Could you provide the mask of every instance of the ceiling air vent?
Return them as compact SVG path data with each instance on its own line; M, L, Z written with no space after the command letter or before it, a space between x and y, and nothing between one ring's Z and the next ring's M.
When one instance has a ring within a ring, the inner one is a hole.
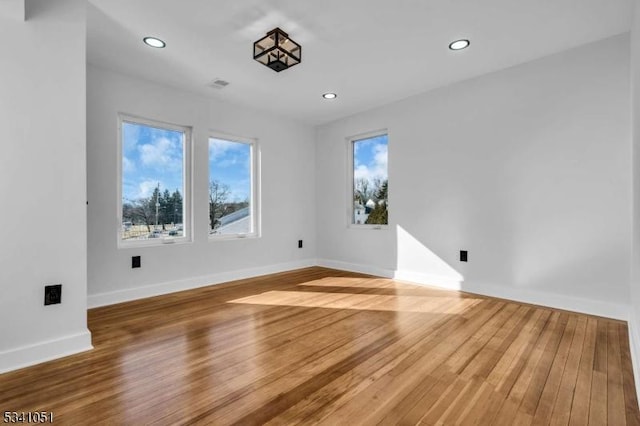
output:
M230 84L229 82L221 79L215 78L208 86L217 89L222 89L224 88Z

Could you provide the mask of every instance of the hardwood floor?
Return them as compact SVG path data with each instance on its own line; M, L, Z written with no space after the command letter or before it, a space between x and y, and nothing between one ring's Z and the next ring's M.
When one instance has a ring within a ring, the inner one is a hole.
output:
M329 424L487 424L640 425L625 322L616 321L461 293L438 290L322 268L305 269L89 310L89 327L93 334L94 350L0 376L0 411L53 411L55 424Z

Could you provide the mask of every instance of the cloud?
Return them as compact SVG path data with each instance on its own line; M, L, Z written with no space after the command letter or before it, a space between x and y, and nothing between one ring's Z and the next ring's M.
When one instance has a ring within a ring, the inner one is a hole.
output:
M124 173L133 173L136 171L136 167L134 162L127 157L123 155L123 162L122 164Z
M233 182L230 182L230 194L229 201L237 202L241 202L246 200L250 198L250 194L251 188L249 180L244 179Z
M373 143L374 143L374 139L365 139L361 140L358 140L354 141L353 145L354 151L354 155L357 155L362 149L367 148Z
M158 180L146 180L139 183L137 189L138 191L135 198L137 199L150 197L153 193L154 189L158 186ZM160 183L161 188L164 186Z
M123 151L126 153L130 153L136 149L138 141L141 137L141 133L142 125L132 123L124 122L123 125Z
M173 142L165 137L160 137L155 139L151 143L140 145L138 148L142 164L146 167L157 169L179 170L182 166L182 148L180 142Z
M354 179L367 179L372 185L375 179L387 180L388 176L388 148L386 144L377 143L373 146L372 153L372 159L366 164L359 163L356 157L356 163L354 169Z
M387 173L388 167L388 146L381 144L377 144L374 149L374 161L376 166L384 170L385 178Z
M238 152L244 148L246 148L246 144L230 141L213 138L209 139L209 161L215 161L230 154L234 152Z
M243 161L240 157L240 156L235 155L231 155L226 158L222 160L215 163L217 168L218 167L224 168L234 166L240 164L245 165L247 160Z

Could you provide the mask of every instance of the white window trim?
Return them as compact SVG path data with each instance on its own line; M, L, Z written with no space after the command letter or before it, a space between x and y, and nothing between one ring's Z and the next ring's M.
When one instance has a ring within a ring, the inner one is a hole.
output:
M118 113L117 176L117 229L116 236L118 248L133 248L188 243L192 242L193 209L191 196L193 160L192 156L193 134L192 127L168 123L123 113ZM125 240L121 239L122 221L122 157L123 151L122 126L124 122L134 123L157 128L184 132L183 157L183 179L184 185L183 192L183 237L164 238L141 240Z
M354 189L354 166L353 145L355 142L383 135L387 135L389 141L389 133L388 129L380 129L378 130L353 135L346 138L346 146L348 163L347 168L347 228L361 230L387 230L390 228L391 218L391 212L389 212L389 219L387 225L377 224L359 224L353 223L354 211L354 203L353 199Z
M251 176L250 214L252 219L253 232L249 233L225 234L213 234L209 233L209 223L207 226L207 230L209 241L222 241L257 238L261 238L261 175L260 171L261 155L259 142L257 138L245 137L234 135L213 130L210 130L207 142L207 148L211 138L219 139L232 142L247 144L251 146L251 162L250 166ZM209 159L207 156L207 189L211 180L209 165ZM207 217L209 217L209 199L207 195Z

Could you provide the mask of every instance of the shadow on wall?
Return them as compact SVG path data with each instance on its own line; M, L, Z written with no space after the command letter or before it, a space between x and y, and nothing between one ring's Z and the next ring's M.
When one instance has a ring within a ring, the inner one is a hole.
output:
M403 228L397 224L397 259L396 270L394 274L395 279L410 281L428 285L435 285L456 290L461 290L464 279L463 275L457 271Z

